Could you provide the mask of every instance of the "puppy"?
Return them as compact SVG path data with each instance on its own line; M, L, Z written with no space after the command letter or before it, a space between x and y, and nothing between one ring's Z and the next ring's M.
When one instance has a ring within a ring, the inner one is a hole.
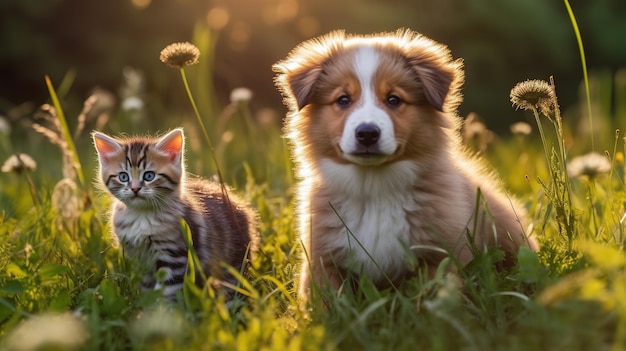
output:
M453 60L447 47L411 30L400 30L394 33L382 33L369 36L349 35L342 31L336 31L298 45L287 57L273 66L276 86L283 96L288 112L285 123L285 135L289 140L299 179L297 194L299 232L304 256L299 285L300 299L308 301L312 284L325 288L339 289L348 273L367 276L380 288L413 274L410 262L423 262L432 273L444 257L451 255L461 267L473 260L473 248L496 246L505 251L504 267L513 265L519 246L528 246L536 251L538 245L524 234L524 210L499 187L496 179L472 156L463 149L458 137L460 121L455 111L461 100L460 88L463 81L462 60Z

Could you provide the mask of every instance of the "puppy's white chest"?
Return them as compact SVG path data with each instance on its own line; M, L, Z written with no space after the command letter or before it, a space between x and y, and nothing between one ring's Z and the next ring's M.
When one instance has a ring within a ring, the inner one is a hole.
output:
M353 267L358 273L367 275L375 282L384 282L386 278L394 279L405 273L408 266L407 261L408 246L411 229L407 213L416 210L417 205L412 197L410 189L418 177L419 167L411 162L401 161L382 167L360 167L349 164L339 164L323 159L319 166L322 184L328 192L329 202L336 212L326 216L322 225L334 231L326 249L330 252L337 250L348 253L357 266Z
M335 208L343 225L338 229L336 245L349 253L349 257L356 263L356 267L350 267L361 274L367 275L375 282L381 282L387 278L394 279L403 274L407 267L408 240L410 226L406 217L405 206L409 200L407 195L400 195L377 199L370 199L366 201L349 199L338 203Z

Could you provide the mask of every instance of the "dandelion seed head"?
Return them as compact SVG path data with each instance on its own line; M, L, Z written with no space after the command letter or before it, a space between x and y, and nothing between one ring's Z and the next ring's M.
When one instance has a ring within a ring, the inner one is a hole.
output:
M529 80L519 83L510 91L510 99L514 106L526 110L538 110L547 115L552 111L556 100L556 95L553 88L546 81L540 80Z
M5 173L12 173L21 174L22 172L26 172L35 170L37 166L36 162L29 155L22 153L11 155L4 163L1 168L1 171Z
M230 102L234 104L236 103L243 102L247 102L251 100L253 96L253 92L249 89L244 87L240 87L232 90L230 96Z
M479 116L475 113L469 113L463 125L462 134L465 144L471 147L477 151L484 152L487 148L489 143L493 140L494 136L492 131L488 129L486 125L481 120Z
M14 329L7 338L7 343L8 349L19 351L42 350L77 350L83 347L89 336L83 321L79 318L69 313L55 315L50 314L39 315L27 320Z
M139 111L143 109L144 107L144 103L142 99L136 96L130 96L132 97L125 98L122 102L121 106L122 110L127 111Z
M510 128L511 133L517 136L525 136L523 137L530 135L532 131L532 129L531 125L525 122L518 122L511 125Z
M606 156L596 152L592 152L587 154L573 158L567 165L567 169L569 177L581 177L586 176L591 179L592 179L600 175L607 174L611 169L611 165Z
M186 66L196 64L198 61L200 54L199 49L194 45L188 42L181 42L177 43L174 43L167 46L161 51L160 56L160 60L170 66L174 68L182 68Z

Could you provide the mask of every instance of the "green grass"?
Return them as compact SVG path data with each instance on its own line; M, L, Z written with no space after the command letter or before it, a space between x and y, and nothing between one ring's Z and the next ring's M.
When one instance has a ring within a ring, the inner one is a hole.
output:
M217 298L211 288L199 289L188 280L182 302L167 306L157 303L157 293L140 293L137 262L127 261L111 243L107 220L108 198L89 184L82 186L68 160L79 160L86 179L94 179L95 153L86 132L73 141L79 153L66 149L51 154L49 141L27 128L15 131L13 136L2 136L0 156L17 151L29 153L40 163L37 169L23 174L0 172L0 347L18 350L53 349L35 343L62 339L61 349L110 350L354 350L553 350L625 349L626 345L626 269L624 216L626 199L623 140L614 131L626 122L623 108L599 121L594 148L607 149L612 168L608 176L567 178L571 185L558 187L560 177L566 177L559 157L547 161L545 156L565 141L577 140L567 146L567 160L591 150L591 138L565 117L562 137L546 128L546 151L536 132L522 140L504 137L494 140L485 153L509 189L525 203L542 248L538 254L522 249L513 272L498 272L493 264L502 257L499 251L478 252L475 260L456 277L440 270L432 280L420 275L403 283L398 289L377 290L367 278L359 279L357 291L346 290L340 295L325 290L327 309L318 304L305 314L296 308L294 279L298 270L299 251L294 226L291 162L277 123L269 124L252 120L246 102L227 106L222 113L205 115L215 147L223 177L259 211L262 248L247 277L241 277L239 297L229 303ZM188 133L188 165L190 172L209 177L216 173L212 155L208 155L192 112L184 108L167 112L184 117L152 127L151 132L183 125ZM108 127L118 133L137 127L120 112L114 114ZM70 117L56 133L59 141L72 135L69 130L73 122ZM565 218L558 211L570 205L572 216ZM571 204L558 203L566 196L571 199Z

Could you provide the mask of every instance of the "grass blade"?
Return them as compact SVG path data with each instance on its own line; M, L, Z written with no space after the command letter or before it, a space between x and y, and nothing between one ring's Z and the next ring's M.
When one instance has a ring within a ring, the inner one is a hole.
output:
M572 9L568 0L564 0L565 5L576 37L580 55L582 67L585 90L587 106L588 110L589 121L589 125L591 132L591 142L592 150L595 150L593 127L592 109L589 84L585 53L583 44L582 39L577 21Z
M57 116L59 120L62 131L64 141L66 142L68 149L71 153L72 158L79 182L80 182L81 186L85 186L85 179L82 171L82 167L74 144L73 139L68 127L67 122L55 90L49 77L46 74L45 79L46 83L52 103L56 111Z

